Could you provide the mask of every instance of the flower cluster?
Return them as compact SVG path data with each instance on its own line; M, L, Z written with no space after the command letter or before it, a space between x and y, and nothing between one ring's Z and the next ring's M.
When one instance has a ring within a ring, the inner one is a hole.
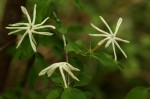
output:
M12 30L14 30L7 34L10 34L8 35L14 34L16 33L24 30L25 31L23 35L21 37L18 43L16 48L18 48L19 47L26 36L27 35L29 36L29 40L31 44L31 46L34 52L36 52L36 44L37 44L33 35L34 34L45 35L49 36L53 35L53 33L47 32L40 32L37 30L45 28L50 28L55 29L55 26L51 25L44 25L44 23L50 18L47 18L44 20L39 24L35 24L36 16L36 3L34 6L33 17L33 19L30 17L28 12L25 7L21 6L21 9L22 11L26 16L28 20L28 23L19 23L11 24L7 27L5 28ZM103 34L89 34L90 36L103 37L104 37L98 44L98 45L102 45L105 41L106 42L105 47L108 47L111 43L113 48L115 60L117 60L117 57L115 47L116 46L118 47L125 57L127 57L127 56L120 46L117 41L121 41L127 43L129 43L129 41L116 37L118 30L122 22L122 18L119 18L115 31L116 32L112 32L112 31L104 19L100 16L100 18L106 26L108 28L109 32L106 32L100 29L93 24L91 22L91 26L98 31L102 33ZM68 62L68 57L66 53L66 58L67 62L61 62L55 63L42 70L39 74L39 76L43 75L47 73L48 77L49 77L54 73L57 68L59 68L60 74L61 74L65 89L66 88L68 88L69 84L68 86L66 78L64 72L64 71L70 75L73 79L79 81L79 79L71 72L74 71L80 71L79 69L74 67L70 64ZM66 46L66 43L64 35L63 36L64 46Z

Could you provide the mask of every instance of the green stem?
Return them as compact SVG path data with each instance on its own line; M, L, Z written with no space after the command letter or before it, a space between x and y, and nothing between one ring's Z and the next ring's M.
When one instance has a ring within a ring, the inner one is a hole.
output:
M65 35L63 34L62 36L64 44L64 47L67 45ZM69 62L68 55L68 51L65 51L66 62L68 63ZM67 87L70 83L70 78L68 73L67 77L68 81L67 85L68 83Z

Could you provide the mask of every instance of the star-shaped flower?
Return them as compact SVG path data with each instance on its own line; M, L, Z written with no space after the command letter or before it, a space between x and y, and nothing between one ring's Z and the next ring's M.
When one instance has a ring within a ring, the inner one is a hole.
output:
M29 23L20 23L10 24L9 27L5 27L8 29L10 29L15 30L11 32L7 35L15 34L13 33L19 32L25 30L25 32L22 36L18 43L17 47L15 48L18 48L27 34L29 37L30 42L33 50L36 52L36 47L35 45L37 44L33 36L33 34L47 35L49 36L53 35L53 33L47 32L38 32L37 30L45 28L50 28L55 29L55 26L51 25L42 25L50 18L48 17L39 24L35 24L36 14L36 4L34 5L33 18L31 22L31 17L30 17L28 12L27 11L25 7L21 6L21 9L23 13L27 16L28 22Z
M91 22L91 26L97 30L98 31L102 33L103 34L89 34L90 36L94 36L103 37L105 38L101 40L98 44L99 45L103 44L105 41L106 43L105 47L108 47L111 43L113 48L115 59L116 61L117 59L115 48L115 44L127 59L127 56L120 46L117 41L121 41L127 43L129 43L129 41L116 37L116 35L120 26L122 22L122 18L119 18L116 26L115 32L112 32L112 31L104 19L100 16L100 18L106 26L108 28L109 32L109 33L102 30L97 27L93 24Z
M64 84L65 88L68 88L68 86L66 82L65 74L64 74L63 70L67 72L72 78L78 81L80 80L76 77L74 75L71 71L71 70L74 71L81 71L79 69L74 67L68 63L66 62L58 62L60 63L55 63L42 70L39 74L39 76L44 75L46 72L49 78L50 77L56 69L57 68L59 68L61 74Z

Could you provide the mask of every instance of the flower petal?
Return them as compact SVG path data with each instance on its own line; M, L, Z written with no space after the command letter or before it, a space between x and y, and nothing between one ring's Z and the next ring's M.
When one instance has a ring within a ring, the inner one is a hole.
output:
M16 30L8 33L8 35L14 34L14 33L22 31L21 29L17 30Z
M49 36L53 35L53 33L47 32L41 32L33 31L33 33L43 35L48 35Z
M106 21L102 18L104 17L99 16L100 18L109 30L109 31L112 35L113 33Z
M39 73L39 76L44 75L48 70L52 70L50 69L56 66L53 64L44 69Z
M33 25L36 27L37 27L44 24L49 18L48 16L45 20L44 20L39 24Z
M115 41L115 43L116 45L126 58L127 58L127 56L118 43Z
M115 40L121 41L127 43L131 42L127 40L126 40L116 37L115 36Z
M98 31L103 33L104 34L108 35L110 34L100 29L93 24L91 22L91 26Z
M79 69L74 67L68 63L66 63L66 66L68 66L70 70L79 71L81 71Z
M97 44L99 45L103 44L105 41L109 39L110 38L106 38L102 40Z
M23 6L21 6L21 8L22 12L26 15L29 22L31 25L31 19L25 7Z
M120 26L122 22L122 18L119 18L117 24L114 34L116 36L117 33Z
M112 41L113 40L109 39L106 44L105 47L106 48L109 46Z
M44 25L42 26L37 27L33 28L36 30L36 29L49 28L55 29L55 26L51 25Z
M69 88L68 87L65 76L63 71L62 66L59 66L60 73L61 73L64 84L65 88Z
M26 25L27 27L28 23L16 23L14 24L9 24L9 26L15 26Z
M35 53L36 51L36 47L32 39L32 34L29 30L29 38L31 45L32 48Z
M25 29L25 30L29 28L27 27L5 27L8 29Z
M109 35L103 34L88 34L91 36L101 36L105 37Z
M58 69L58 64L53 64L49 67L52 67L47 70L48 77L49 77L53 74L56 69L57 67Z
M74 79L78 81L80 80L76 77L74 75L71 71L69 67L68 66L64 66L63 69Z
M18 43L16 48L18 48L27 34L29 32L27 31L26 31L21 38Z
M112 45L114 54L115 60L116 62L117 58L115 48L114 42L113 40Z
M32 39L35 44L37 44L33 36L34 35L31 35Z
M36 14L36 3L34 6L33 17L32 24L34 25L35 24Z

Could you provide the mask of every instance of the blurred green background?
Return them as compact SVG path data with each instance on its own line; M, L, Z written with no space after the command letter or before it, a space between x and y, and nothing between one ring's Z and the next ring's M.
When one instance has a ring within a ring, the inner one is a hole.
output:
M87 85L81 88L83 90L87 90L92 92L94 96L93 99L123 99L129 91L133 88L138 86L149 87L150 83L150 29L150 0L48 0L44 2L50 3L50 8L56 11L62 25L67 28L67 32L66 36L68 40L76 41L77 40L83 40L85 48L89 49L91 41L91 47L94 47L101 38L97 38L89 37L88 33L99 33L89 25L93 23L101 29L108 31L104 24L99 18L100 15L105 19L112 29L114 30L116 26L117 20L122 16L123 20L118 33L117 36L130 41L130 44L119 43L123 49L126 53L128 57L126 60L118 49L117 50L118 61L123 65L122 70L115 66L102 66L96 63L94 59L87 58L86 62L85 71L87 74L93 76L91 82ZM39 71L45 67L37 65L42 65L46 66L56 61L63 60L61 51L63 51L60 34L55 33L57 35L47 43L46 39L38 48L39 53L44 57L44 60L40 59L43 62L39 62L38 57L32 65L32 67L28 68L32 61L32 57L26 59L16 60L14 58L12 47L16 47L14 43L9 44L8 37L10 36L4 36L9 32L5 30L4 26L8 26L5 23L7 13L13 13L13 12L5 8L15 8L19 10L21 5L25 5L30 13L32 12L34 3L42 7L37 8L37 13L44 13L43 16L49 15L51 17L50 21L56 25L53 21L55 16L53 12L49 12L43 8L48 5L40 4L40 0L23 0L19 1L15 0L0 0L0 58L0 67L0 71L4 71L3 69L8 72L3 73L0 80L1 88L0 99L44 99L45 95L49 92L54 85L51 85L49 81L46 77L38 77ZM19 16L20 20L18 18L18 16L9 16L11 20L10 22L16 22L24 19L24 16L19 12ZM98 50L99 52L104 51L113 56L113 52L110 46L107 50L103 47ZM82 60L86 61L85 60L81 57L77 55L71 58L78 58L83 64ZM2 65L8 58L10 59L9 64ZM38 17L38 21L42 22L41 21L43 18ZM6 54L8 57L2 59ZM10 24L12 23L6 22ZM52 43L48 45L48 43ZM8 67L7 69L4 67ZM12 50L12 52L9 51Z

